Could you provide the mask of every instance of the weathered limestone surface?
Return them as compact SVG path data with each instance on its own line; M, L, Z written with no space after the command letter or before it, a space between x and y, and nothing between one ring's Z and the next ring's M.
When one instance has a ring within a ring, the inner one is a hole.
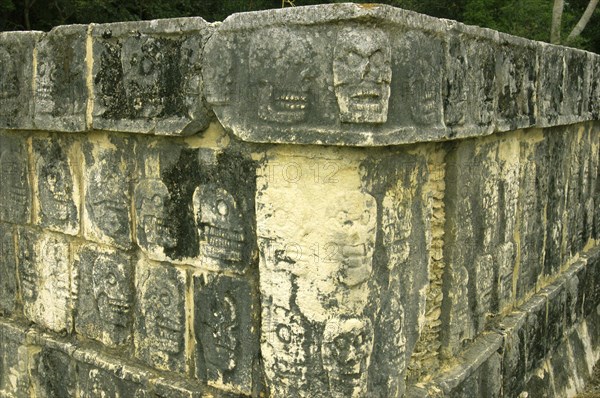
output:
M544 44L380 5L335 4L232 15L222 23L209 24L200 18L57 27L50 32L0 33L0 397L334 397L338 398L572 396L582 389L600 355L600 55Z

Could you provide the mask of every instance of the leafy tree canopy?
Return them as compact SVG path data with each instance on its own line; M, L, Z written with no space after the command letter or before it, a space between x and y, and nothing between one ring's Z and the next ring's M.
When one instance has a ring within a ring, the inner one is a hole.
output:
M192 16L200 16L209 21L219 21L236 12L253 11L274 8L340 2L339 0L142 0L0 0L0 30L48 30L57 25L84 23L98 23ZM550 41L553 0L379 0L378 2L416 11L438 17L453 19L470 24L486 27L536 40ZM591 19L580 36L567 44L600 53L600 7L597 7ZM570 0L565 2L560 30L561 36L566 38L587 7L589 0Z

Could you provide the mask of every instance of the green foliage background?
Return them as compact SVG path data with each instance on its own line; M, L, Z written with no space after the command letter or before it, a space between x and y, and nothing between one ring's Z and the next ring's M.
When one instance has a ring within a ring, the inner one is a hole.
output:
M209 21L219 21L236 12L253 11L274 8L340 2L336 0L0 0L0 31L15 30L48 30L57 25L83 23L97 23L191 16L200 16ZM439 17L453 19L469 24L486 27L536 40L549 41L551 23L553 0L383 0L379 2ZM569 45L600 53L600 7L597 7L593 17L579 38ZM589 0L567 0L565 4L562 27L562 37L566 37L582 14Z

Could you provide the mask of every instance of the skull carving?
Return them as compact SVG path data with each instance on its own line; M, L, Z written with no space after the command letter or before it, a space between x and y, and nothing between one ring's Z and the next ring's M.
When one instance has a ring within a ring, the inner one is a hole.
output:
M311 90L310 83L316 74L310 64L314 56L308 42L300 37L297 32L292 32L284 28L271 28L256 34L251 40L249 60L257 96L256 101L258 108L258 117L266 122L296 123L305 120L311 106ZM273 40L274 36L278 40Z
M44 163L41 168L39 179L40 202L42 212L45 217L61 224L68 223L70 218L75 210L75 207L71 199L73 191L72 178L66 159Z
M2 70L2 74L0 74L0 100L13 98L19 95L18 80L17 69L12 58L14 58L4 49L0 47L0 70Z
M136 186L135 193L136 219L137 229L137 243L144 249L150 251L155 251L161 248L171 248L176 245L176 241L172 233L168 227L167 212L167 205L170 199L170 195L166 186L163 182L157 179L144 179Z
M331 396L337 398L358 396L361 390L363 395L366 390L367 371L373 346L373 330L370 321L366 318L351 318L347 319L333 318L327 321L324 332L322 347L323 365L328 377Z
M22 298L28 302L33 302L37 299L38 291L38 282L39 278L36 263L34 244L34 238L32 234L20 233L19 236L19 262L18 266Z
M339 33L334 53L333 69L334 87L340 112L340 121L350 123L383 123L387 121L388 106L392 73L391 66L391 51L389 41L385 33L378 29L366 27L350 27L342 29Z
M224 263L240 263L243 259L245 239L244 235L242 215L233 196L225 190L212 184L199 186L195 191L193 197L194 210L200 238L200 251L202 257L214 259Z
M122 187L126 185L125 181L118 173L114 173L112 169L107 166L106 162L101 162L91 170L88 184L89 210L95 224L110 237L116 238L129 235L128 199Z
M116 326L123 327L127 327L129 323L129 315L131 304L131 290L125 264L120 263L113 258L107 255L100 255L94 262L92 275L93 285L93 292L99 313L100 318L104 321Z
M0 218L4 220L19 219L24 216L24 203L27 203L28 198L26 166L23 161L12 151L6 150L0 154ZM16 212L20 213L17 215L13 214Z

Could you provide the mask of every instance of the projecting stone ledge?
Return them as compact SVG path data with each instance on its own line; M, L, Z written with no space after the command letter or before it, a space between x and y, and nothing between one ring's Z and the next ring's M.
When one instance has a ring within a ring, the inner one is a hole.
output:
M583 51L536 42L447 20L442 20L384 5L333 4L234 14L222 23L210 24L198 17L124 23L63 26L49 32L3 33L0 37L0 60L5 71L0 78L0 127L74 132L100 130L163 135L189 135L203 130L215 115L227 130L244 141L266 143L320 144L354 146L379 146L464 138L529 127L550 127L600 118L600 56Z
M338 4L267 11L234 15L225 20L208 42L204 62L205 93L220 122L242 140L251 142L367 146L390 145L461 138L535 126L544 127L598 118L598 86L600 57L590 53L531 41L446 20L441 20L383 5Z

